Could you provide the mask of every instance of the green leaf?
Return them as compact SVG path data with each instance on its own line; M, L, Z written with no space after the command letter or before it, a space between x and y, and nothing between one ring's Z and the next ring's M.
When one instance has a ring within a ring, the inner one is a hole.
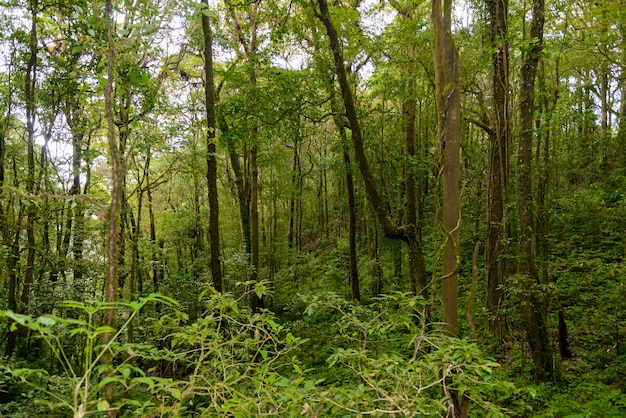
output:
M96 334L114 333L116 332L115 328L108 326L100 326L95 329Z
M175 399L180 401L182 398L181 392L180 389L173 387L169 388L169 390L171 394Z
M110 376L112 377L107 377L101 380L98 384L98 389L100 389L111 383L117 383L124 384L124 379L119 376Z
M132 378L132 383L135 384L144 384L148 386L149 388L153 388L156 384L156 380L150 377L138 377L133 379Z
M137 312L144 306L144 303L136 301L134 301L129 303L130 308L134 311Z
M16 313L10 310L6 310L1 312L1 315L7 317L17 323L21 325L26 325L26 323L32 321L32 319L30 316Z
M110 407L108 401L104 400L100 400L97 404L97 410L100 411L105 411L109 409Z
M55 318L51 316L47 315L45 315L38 318L37 317L37 322L45 326L52 326L56 325L57 322Z

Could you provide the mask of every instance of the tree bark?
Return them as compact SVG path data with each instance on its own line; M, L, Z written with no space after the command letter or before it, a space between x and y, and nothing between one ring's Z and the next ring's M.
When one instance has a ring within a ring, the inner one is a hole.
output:
M296 200L302 198L299 194L299 184L301 180L301 171L299 151L300 143L299 134L294 137L293 148L292 171L291 180L291 185L289 205L289 219L288 242L289 248L294 248L294 243L296 248L298 240L296 226Z
M408 96L405 101L403 107L403 113L405 121L405 146L407 155L407 159L404 165L405 175L405 190L407 205L407 222L417 228L417 204L416 183L415 170L413 169L416 153L415 147L416 137L415 129L416 123L416 111L417 113L415 94L415 81L412 77L408 82L407 89ZM409 250L408 259L408 266L410 287L413 293L417 294L418 287L416 277L417 266L415 254Z
M460 201L459 178L460 154L460 90L458 57L451 30L452 8L452 0L432 0L432 19L434 31L434 51L436 94L436 100L438 112L438 133L442 164L443 190L443 265L442 272L444 333L456 337L458 330L457 298L458 294L458 263L460 239L459 233L460 219Z
M258 206L258 176L257 153L257 147L254 143L250 149L251 179L251 200L250 198L251 241L250 281L254 287L258 280L259 254L259 229ZM250 306L255 313L264 307L262 299L258 296L256 292L252 290L250 297Z
M207 126L207 175L209 208L210 206L209 232L211 260L211 270L214 286L217 291L221 292L223 288L223 283L220 258L219 225L219 214L217 180L217 167L216 144L215 140L217 127L215 112L215 92L213 67L212 34L209 18L205 13L208 9L208 0L202 0L205 6L202 12L202 24L204 39L205 83L205 91Z
M349 258L349 280L352 298L355 300L361 300L358 271L357 266L356 233L356 207L354 189L354 185L352 173L352 166L348 150L345 129L341 132L343 144L342 147L342 152L346 175L346 186L348 198L349 226L349 248L348 252Z
M523 59L520 109L521 129L518 156L518 188L520 229L520 242L518 264L518 270L521 280L522 315L534 364L534 374L536 380L550 380L554 378L553 361L549 338L547 331L546 318L541 306L537 292L538 283L533 244L534 236L532 181L532 165L533 121L535 86L535 81L539 59L543 44L544 10L544 0L533 0L533 13L530 35L534 45Z
M26 119L28 137L27 144L27 162L28 168L26 186L26 193L33 195L35 188L35 171L34 144L36 111L35 110L35 94L37 75L37 56L38 46L37 23L37 16L39 5L38 0L32 0L28 3L31 14L31 25L29 46L30 50L30 54L25 79ZM34 278L35 259L36 253L35 231L34 231L37 214L37 208L33 203L29 203L27 211L26 229L27 243L27 251L26 266L24 274L21 298L22 310L29 304L30 288Z
M5 207L3 200L0 200L0 232L3 243L7 248L9 252L6 265L8 277L8 292L7 299L8 309L17 312L17 274L16 267L20 256L19 245L19 241L22 219L21 211L17 218L15 227L13 229L9 223L9 214L14 202L8 201ZM13 105L12 100L13 95L11 71L8 72L9 84L8 102L0 128L0 197L5 197L4 188L5 182L6 137L8 133L12 116ZM5 357L10 358L15 349L17 331L11 332L7 336L7 343L5 347ZM14 49L11 54L11 67L17 51Z
M509 54L507 36L508 0L487 0L490 22L490 40L493 51L492 56L492 84L493 94L492 117L492 128L490 132L490 163L489 167L487 236L486 253L488 329L498 339L503 339L506 328L506 319L504 313L505 293L503 288L507 274L508 230L509 226L507 205L508 199L509 165Z
M148 185L147 195L150 229L151 254L150 275L152 279L153 289L154 292L158 292L160 283L160 273L162 268L160 265L160 261L158 255L158 246L156 234L156 224L153 205L152 186L148 176L147 181L147 187ZM141 283L140 281L140 292L142 292Z

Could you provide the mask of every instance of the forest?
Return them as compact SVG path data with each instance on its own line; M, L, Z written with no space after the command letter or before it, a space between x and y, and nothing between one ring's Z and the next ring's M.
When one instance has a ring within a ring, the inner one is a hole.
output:
M626 413L626 67L626 9L622 0L3 0L0 11L0 416L15 417L554 417L625 417Z

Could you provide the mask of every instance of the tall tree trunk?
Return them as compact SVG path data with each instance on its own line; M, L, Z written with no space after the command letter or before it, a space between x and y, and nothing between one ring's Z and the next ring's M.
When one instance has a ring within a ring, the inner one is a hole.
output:
M518 273L521 278L522 315L535 368L534 372L536 380L551 380L554 376L552 353L546 323L546 318L537 294L537 287L538 283L533 244L534 236L532 181L532 167L533 117L536 73L543 44L544 10L544 0L533 0L533 13L530 36L534 40L532 49L526 53L523 61L520 109L521 129L518 156L518 185L520 228L520 242L518 264Z
M156 234L156 224L153 205L152 186L148 176L147 178L147 199L148 203L149 223L151 249L150 276L152 280L153 288L153 292L158 292L160 283L160 275L162 267L160 265L158 246ZM140 285L139 292L143 291L140 281ZM149 152L148 156L150 156Z
M119 195L119 201L120 209L118 214L119 220L119 224L117 240L117 274L119 298L123 298L124 287L130 271L126 266L126 242L128 234L127 227L129 223L129 211L127 195L127 178L126 161L125 157L130 136L131 123L130 118L130 112L132 100L131 85L131 81L127 78L123 77L121 81L125 88L118 89L119 102L116 106L118 110L118 120L114 121L118 124L118 139L117 144L118 148L117 155L119 156L118 163L118 174L120 175Z
M299 151L300 143L299 135L295 135L293 143L293 151L292 168L291 185L289 205L289 219L288 242L289 248L293 248L295 243L297 242L296 225L296 200L302 198L298 194L299 188L298 186L301 179L301 171Z
M428 300L428 296L426 280L426 269L424 256L421 244L421 235L420 220L418 216L418 184L413 165L416 155L416 121L417 105L415 97L415 81L412 79L408 81L407 92L408 96L404 104L405 132L405 145L408 158L405 164L405 189L407 204L407 222L415 228L415 244L409 245L408 258L408 271L411 290L414 294L421 294L424 300ZM411 49L410 53L414 53Z
M32 0L28 3L31 14L31 25L29 46L30 48L30 55L25 78L26 118L28 138L27 143L27 161L28 169L26 187L27 193L32 195L35 190L35 160L34 156L35 128L34 126L36 117L35 96L37 73L37 56L38 46L37 23L37 14L39 6L38 0ZM22 308L26 308L29 302L30 288L34 278L35 259L36 253L35 231L34 231L37 214L37 207L33 204L29 204L27 211L26 229L27 241L27 254L21 298Z
M251 248L250 275L249 279L253 286L257 283L258 279L259 257L259 228L258 205L258 175L257 152L257 147L254 143L250 149L251 181L250 217L251 223ZM250 297L250 303L251 309L255 312L264 307L262 299L258 296L256 292L252 290Z
M6 265L8 277L8 284L7 307L15 313L17 310L17 277L16 266L19 259L19 232L21 229L21 211L16 224L14 235L10 224L8 213L12 206L12 202L8 201L5 207L4 203L5 169L6 147L6 137L8 133L12 114L13 106L12 99L13 95L11 77L12 71L8 71L9 83L8 101L0 129L0 195L3 199L0 202L0 232L3 244L7 247L8 251ZM17 331L7 334L7 343L5 347L5 356L11 357L15 349ZM16 50L13 49L11 55L11 65L13 68L13 62L15 58Z
M620 100L619 117L619 124L617 136L618 136L618 153L621 157L620 166L622 168L626 168L626 100ZM621 83L620 90L620 97L622 98L626 97L626 24L619 24L620 41L622 53L620 65L620 79Z
M346 172L346 185L348 197L349 227L349 280L352 298L355 300L361 300L357 263L356 236L356 207L354 191L354 186L350 156L348 151L346 135L344 127L341 134L343 143L342 150L344 164Z
M460 201L459 178L460 156L460 89L458 56L452 36L452 0L432 0L432 17L434 32L434 53L436 92L436 100L438 112L438 132L442 163L443 189L443 267L442 271L444 331L449 335L457 336L458 328L457 298L458 292L458 263L460 239L459 233L460 221Z
M113 113L113 94L115 51L115 47L113 39L112 0L106 0L105 7L105 17L107 28L107 42L108 46L107 59L107 79L105 91L105 109L107 125L107 136L109 156L111 167L111 173L113 181L111 201L108 216L107 245L107 272L104 287L104 302L115 303L117 294L116 290L117 278L117 260L120 216L121 190L123 186L121 168L121 161L120 150L115 135L115 125ZM104 312L104 325L113 329L117 327L117 309L111 307ZM104 388L105 400L113 407L115 399L115 383L108 383ZM103 347L111 342L114 334L113 332L105 332L101 336ZM110 352L106 352L102 357L102 363L106 366L112 365L112 356ZM117 411L112 407L107 412L107 417L116 417Z
M246 203L247 207L240 206L240 210L243 230L244 246L249 242L249 251L245 254L249 256L249 281L254 285L258 279L259 243L258 204L258 166L257 162L258 142L258 121L253 121L250 138L251 138L249 148L245 143L243 154L245 163L248 157L249 169L249 181L246 186L239 162L237 157L231 152L231 162L237 177L237 186L240 197L240 204ZM237 15L234 10L231 10L231 16L236 34L245 54L250 67L249 78L250 85L254 88L257 83L257 79L254 56L257 52L258 44L257 37L256 4L250 3L250 41L246 40ZM251 292L250 299L250 305L253 312L263 308L262 300L255 292ZM247 214L242 212L247 209ZM240 196L243 190L244 195ZM242 176L237 176L238 172ZM247 226L244 222L248 222Z
M221 292L223 288L223 283L220 258L219 225L219 214L217 180L217 168L216 145L215 141L217 126L215 112L215 92L213 68L212 34L209 17L206 13L208 12L208 0L202 0L205 6L202 11L202 24L204 39L205 83L205 91L207 126L207 169L208 197L210 210L209 231L211 262L211 270L214 286L217 291Z
M250 218L250 191L249 182L240 162L240 158L233 145L229 151L229 157L235 176L235 182L237 194L238 207L239 211L243 246L243 252L249 260L251 249ZM247 151L244 146L243 155L245 155ZM225 132L223 127L221 132Z
M508 0L487 0L490 22L490 39L492 50L492 84L493 94L492 117L492 128L490 132L490 155L488 193L488 208L486 257L488 329L498 339L503 338L506 326L506 320L504 313L505 293L503 289L507 273L508 231L509 226L507 205L508 199L509 167L509 53L507 36Z
M414 294L421 294L425 301L429 299L427 283L425 260L421 243L423 197L426 193L422 184L422 176L416 176L415 168L413 164L418 154L416 150L416 126L417 108L415 75L411 66L406 71L408 80L407 85L407 96L403 104L403 110L405 137L405 148L408 159L405 164L405 191L407 203L407 223L414 229L415 238L412 242L408 242L408 269L410 288ZM396 0L390 0L390 4L401 16L415 22L417 7L415 2L401 3ZM410 45L406 51L411 63L418 60L416 46ZM428 323L431 319L426 317ZM428 310L424 314L429 315Z
M14 312L18 312L17 294L18 276L17 268L20 258L20 232L23 220L23 210L20 208L17 221L15 227L15 232L10 246L11 250L8 257L7 266L9 279L8 308ZM7 336L7 343L5 349L5 355L10 358L15 350L16 346L19 329L10 331ZM5 242L9 242L8 230L5 238Z
M349 244L348 252L349 260L349 283L351 291L351 297L355 300L361 300L360 287L357 264L356 231L356 205L354 189L353 169L348 146L348 138L343 119L340 114L341 105L338 101L335 88L332 81L328 84L328 89L331 96L331 103L333 114L333 120L337 129L342 146L342 153L344 164L348 207L349 223L349 228L348 232Z

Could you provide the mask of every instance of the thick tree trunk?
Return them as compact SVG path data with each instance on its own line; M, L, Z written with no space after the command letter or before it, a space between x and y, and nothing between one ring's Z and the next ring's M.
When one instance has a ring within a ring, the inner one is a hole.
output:
M518 273L521 278L522 315L535 368L534 372L536 380L551 380L554 376L552 353L546 323L546 319L537 292L538 283L533 244L534 238L533 200L532 189L532 168L533 116L536 72L543 43L544 11L544 0L533 0L533 15L530 36L537 41L524 58L522 69L522 79L520 109L521 129L518 156L518 184L520 228L520 242L518 264Z
M208 10L208 0L202 0L205 7L202 13L202 24L204 39L205 81L205 91L207 126L207 169L208 197L210 210L209 231L211 262L211 270L214 287L220 293L223 288L223 283L220 258L219 225L219 214L217 180L217 168L216 145L215 140L217 127L215 113L215 92L213 68L212 37L212 33L209 18L204 12Z
M457 336L458 328L457 298L458 294L458 263L460 239L459 233L460 221L460 199L459 178L460 156L460 90L458 57L451 30L452 0L432 0L432 18L434 30L434 52L436 91L436 98L438 113L438 129L442 163L443 191L443 267L442 271L444 331L449 335Z
M508 199L509 162L509 56L507 35L508 0L487 0L490 22L490 40L493 50L492 57L492 83L493 95L491 140L488 191L488 206L486 258L488 327L490 332L498 339L503 338L506 327L504 312L505 295L504 286L507 273L508 231L509 226L507 205Z

